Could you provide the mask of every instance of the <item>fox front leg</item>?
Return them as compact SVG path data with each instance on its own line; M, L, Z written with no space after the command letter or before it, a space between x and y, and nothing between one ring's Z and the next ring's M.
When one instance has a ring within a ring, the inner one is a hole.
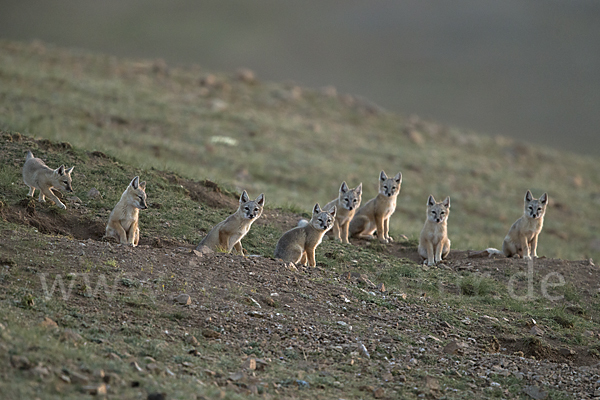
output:
M537 251L538 235L534 235L530 243L531 250L531 254L533 257L534 258L538 258Z
M36 187L30 186L29 187L29 191L28 196L32 197L34 196L35 188Z
M527 239L523 236L521 239L521 243L522 255L523 259L530 260L531 260L531 256L529 243Z
M306 252L308 260L308 265L311 267L316 267L315 253L315 249L308 249Z
M44 202L43 198L44 198L45 195L47 197L55 203L59 208L66 209L66 207L60 200L52 191L53 190L49 189L44 190L40 189L40 196L42 200L40 200L40 202Z
M237 241L233 246L233 248L238 254L243 255L244 255L244 250L241 244L241 241Z
M134 247L138 244L135 241L136 231L140 232L137 223L133 223L127 232L126 239L126 243Z
M376 217L376 222L377 226L376 230L377 236L380 242L383 243L388 243L388 241L386 237L385 227L385 223L384 219L380 219Z
M442 257L443 243L441 242L439 242L435 248L435 252L434 261L436 265L442 261Z
M427 242L427 264L428 266L432 266L435 265L435 260L434 247L432 243L431 242Z
M389 217L383 220L384 224L385 238L387 239L388 243L391 242L393 242L393 238L389 235Z

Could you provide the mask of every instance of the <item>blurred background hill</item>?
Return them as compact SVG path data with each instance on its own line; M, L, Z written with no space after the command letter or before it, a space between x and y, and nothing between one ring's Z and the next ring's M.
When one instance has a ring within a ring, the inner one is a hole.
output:
M36 40L128 57L163 58L169 64L196 64L212 70L232 71L240 67L252 68L261 80L290 81L309 87L335 86L339 92L363 96L385 108L405 115L416 114L442 123L493 135L497 134L593 155L600 154L598 127L600 123L600 3L596 1L509 0L409 1L346 1L337 0L292 2L274 1L248 1L134 0L73 0L41 1L4 0L0 8L0 38L20 40Z

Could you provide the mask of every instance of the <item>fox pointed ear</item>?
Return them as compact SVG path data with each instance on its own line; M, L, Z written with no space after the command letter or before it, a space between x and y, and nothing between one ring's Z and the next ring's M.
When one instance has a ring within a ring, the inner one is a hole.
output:
M321 212L321 209L318 203L316 203L313 209L313 214L317 214Z
M66 166L62 165L56 169L55 172L59 175L65 175L65 167Z
M387 176L385 172L382 170L380 173L380 180L383 181L387 180Z
M402 174L400 171L394 178L394 180L398 183L402 182Z
M362 182L357 186L356 191L359 194L357 195L362 195Z
M146 187L146 181L143 181L139 183L139 188L145 191Z
M427 205L430 206L432 206L436 204L435 197L434 199L433 195L430 195L428 199Z
M256 201L261 207L264 206L265 198L264 194L261 193L257 198Z
M334 206L333 207L329 212L330 216L331 215L334 219L337 211L337 207L335 206Z
M548 197L547 193L545 193L539 198L541 199L539 199L541 203L545 205L548 201Z
M340 187L340 192L345 193L349 190L349 189L345 181L343 181Z
M533 196L530 190L527 190L527 192L525 196L525 201L529 202L529 201L533 200Z
M239 201L240 203L244 203L249 201L249 197L246 191L244 190L241 195Z
M74 166L72 166L72 167L68 169L65 171L67 175L70 175L72 172L74 168Z
M450 198L448 195L448 198L447 196L443 202L443 204L446 208L450 208Z
M130 184L130 186L134 189L138 189L139 185L139 176L135 176L132 180Z

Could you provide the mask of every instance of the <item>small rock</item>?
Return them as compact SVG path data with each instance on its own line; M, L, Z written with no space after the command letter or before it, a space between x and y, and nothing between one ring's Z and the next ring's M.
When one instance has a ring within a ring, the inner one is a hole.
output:
M576 352L574 350L567 348L564 347L559 349L560 354L566 357L572 356L576 355Z
M119 356L115 353L112 352L108 354L108 358L114 361L122 361L121 357Z
M381 398L385 397L385 391L381 386L373 391L373 396L376 398Z
M68 374L70 378L71 382L75 383L86 384L89 382L89 378L85 375L73 371L69 371L63 370L63 372L68 373Z
M68 199L69 202L75 204L82 204L82 200L79 197L75 196L69 196Z
M58 324L54 321L48 317L45 317L43 321L40 324L40 326L47 328L58 328Z
M138 372L143 372L143 370L138 364L136 361L132 361L130 365Z
M532 398L536 400L543 400L547 398L548 397L548 393L536 386L526 386L523 390L524 393L528 395Z
M166 400L166 393L150 393L152 394L148 394L147 400Z
M64 374L61 374L60 377L61 380L67 383L71 383L71 381L70 377Z
M214 253L214 251L210 248L204 245L198 245L193 252L195 254L199 253L202 255L204 255Z
M190 305L192 301L190 296L186 294L181 294L176 297L175 296L175 301L180 304L183 305Z
M85 392L91 395L100 395L102 396L107 394L107 388L105 383L98 385L93 385L85 386L81 389Z
M370 358L370 355L364 344L360 343L359 342L358 349L359 353L363 356L367 358Z
M75 343L83 340L83 339L80 334L70 329L65 329L61 335L59 339L63 342L67 341Z
M199 343L195 336L194 336L191 335L186 338L186 343L187 343L193 346L197 346Z
M463 350L464 344L457 341L457 340L453 340L447 344L442 350L444 353L452 355L457 354Z
M440 390L440 385L438 379L434 377L427 375L424 378L425 388L431 390L437 391Z
M254 73L252 70L245 68L239 68L236 73L237 79L243 82L250 84L252 84L256 82L256 78Z
M242 368L248 370L256 370L257 363L255 358L249 358L242 364Z
M265 297L263 300L263 302L267 305L271 307L276 307L276 302L270 297Z
M595 337L595 333L593 331L589 330L585 331L584 331L583 335L586 337L590 338Z
M45 367L41 365L41 363L34 368L30 371L39 378L43 378L49 375L50 373L50 371Z
M235 381L239 381L244 379L246 378L246 374L242 371L238 371L238 372L229 374L229 379L235 382Z
M205 329L202 331L202 335L207 338L211 339L215 339L220 337L221 335L220 333L215 331L211 329Z
M538 336L543 336L544 332L538 325L534 325L530 330L529 332L531 335Z
M156 363L156 361L153 357L147 356L146 356L143 358L144 362L149 363Z
M160 368L157 363L150 363L146 365L146 369L150 371L151 372L155 372L159 370Z
M93 188L90 189L87 194L87 197L93 199L102 199L102 196L98 189L97 189L93 187Z
M386 292L386 289L384 283L380 283L377 287L377 289L381 292Z
M27 370L32 368L33 364L31 363L27 357L23 356L12 355L10 361L11 359L11 365L15 368L23 370Z

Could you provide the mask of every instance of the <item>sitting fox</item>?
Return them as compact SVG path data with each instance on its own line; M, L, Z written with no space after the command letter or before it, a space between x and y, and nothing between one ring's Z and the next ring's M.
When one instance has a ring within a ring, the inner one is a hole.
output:
M337 210L334 222L333 227L327 234L333 234L334 239L347 244L349 243L348 236L348 231L349 225L357 209L360 207L362 191L362 182L355 189L349 189L345 181L341 185L338 198L333 200L326 204L323 208L324 211L328 211L336 207Z
M110 214L108 223L106 227L106 237L112 237L118 240L120 244L126 244L134 247L138 245L139 239L139 227L138 223L139 215L139 210L147 209L146 196L145 190L146 186L146 181L139 183L139 177L136 175L123 193L119 201Z
M45 197L47 197L55 203L59 208L66 209L66 207L52 191L53 188L73 192L71 174L74 168L65 169L64 164L54 170L50 169L40 158L35 158L31 151L27 151L26 160L22 172L24 182L30 189L28 195L33 197L36 189L40 189L39 202L45 202Z
M397 197L401 187L402 180L402 176L401 172L392 178L388 178L384 171L381 170L379 180L379 194L357 210L355 215L351 221L349 227L349 233L351 237L365 239L373 239L372 233L376 231L378 240L383 243L389 243L394 240L389 235L389 219L395 210Z
M543 227L544 217L548 200L548 196L546 192L538 199L533 198L531 191L528 190L525 196L524 203L524 213L511 227L503 242L503 252L506 257L511 257L516 255L529 260L533 257L538 258L537 249L538 237Z
M442 202L436 202L434 197L430 194L427 204L427 218L420 235L418 251L420 256L427 261L428 266L435 265L448 255L451 243L447 234L447 220L450 210L450 198L448 197Z
M243 192L240 197L238 210L223 221L214 226L212 230L207 235L199 244L196 248L197 250L202 246L206 246L214 251L223 251L229 253L234 249L239 254L243 255L244 251L240 240L247 234L251 227L252 223L258 219L262 213L265 201L264 194L260 194L255 200L251 201L246 191Z
M286 262L300 263L303 265L308 265L312 267L316 267L315 254L316 247L320 244L325 233L333 227L335 216L336 218L336 205L330 211L322 211L318 203L313 207L312 217L310 221L301 221L300 225L284 233L277 243L274 254L275 258L281 259Z

